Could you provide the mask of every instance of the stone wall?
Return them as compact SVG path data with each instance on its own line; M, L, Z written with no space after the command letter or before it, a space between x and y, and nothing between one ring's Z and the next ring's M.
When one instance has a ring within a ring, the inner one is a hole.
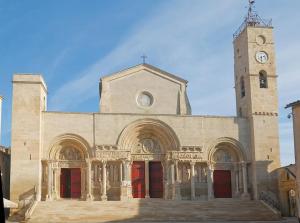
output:
M208 161L209 149L218 138L227 137L235 139L242 144L248 159L250 159L249 125L246 119L233 117L201 116L187 116L165 115L150 115L128 114L112 114L90 113L83 114L79 113L49 112L43 112L44 127L43 128L43 159L48 159L51 147L57 137L66 134L74 134L79 136L86 140L92 148L98 145L117 145L118 139L125 128L132 123L139 120L148 119L158 120L168 125L174 132L178 138L181 146L198 146L203 147L203 161Z

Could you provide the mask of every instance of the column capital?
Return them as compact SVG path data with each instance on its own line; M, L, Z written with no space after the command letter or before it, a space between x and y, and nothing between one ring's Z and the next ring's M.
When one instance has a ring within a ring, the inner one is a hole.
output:
M239 163L243 166L241 167L247 167L247 165L248 163L244 161L242 161Z
M207 166L209 171L213 171L214 169L214 164L212 163L207 163Z
M107 160L101 160L101 162L104 166L105 165L107 164Z
M196 162L195 161L191 161L189 162L191 166L195 166Z
M85 161L89 163L90 162L94 161L93 160L89 158L86 158Z

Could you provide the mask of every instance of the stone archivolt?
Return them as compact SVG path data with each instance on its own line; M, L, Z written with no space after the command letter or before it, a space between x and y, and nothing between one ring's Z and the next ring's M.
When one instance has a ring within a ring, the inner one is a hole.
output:
M120 135L116 145L96 145L94 149L88 146L78 137L64 137L56 142L50 152L52 159L47 161L43 164L44 168L48 173L43 175L44 180L48 175L48 182L43 180L44 189L48 198L57 198L59 193L59 189L56 182L60 172L60 168L81 168L83 182L81 191L83 198L90 199L98 199L105 200L109 197L116 196L114 199L131 196L131 180L130 176L132 161L145 161L149 167L149 161L160 161L163 167L164 178L163 178L165 198L178 199L190 197L192 200L200 197L199 193L209 198L213 196L212 184L213 184L212 178L214 169L229 169L234 174L235 178L237 195L239 192L240 184L240 178L245 175L245 169L242 170L240 164L246 160L245 156L239 143L235 140L228 138L221 138L212 143L210 148L203 148L203 146L193 145L180 146L179 142L176 135L171 128L160 121L147 119L137 121L125 128ZM204 154L205 149L209 151L208 159L205 158ZM247 193L246 186L243 193ZM246 176L243 183L246 185ZM95 194L94 190L99 190ZM120 196L118 191L122 191ZM247 168L244 164L243 168Z

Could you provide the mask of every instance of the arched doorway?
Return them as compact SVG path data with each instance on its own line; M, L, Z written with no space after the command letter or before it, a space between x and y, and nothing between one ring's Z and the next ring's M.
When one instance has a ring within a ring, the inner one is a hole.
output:
M132 198L160 198L167 197L168 191L169 189L167 185L168 178L167 178L166 174L168 170L168 165L166 157L167 152L173 150L178 150L179 146L178 140L172 129L167 125L159 120L148 119L138 120L126 127L122 132L118 141L119 148L123 150L131 151L131 159L132 163L131 168L131 178Z
M209 159L210 163L212 183L212 197L217 198L226 198L239 197L243 196L248 197L247 171L247 163L245 158L245 154L240 143L233 139L229 138L222 138L217 141L214 145L211 150Z
M46 199L52 200L53 199L83 199L91 197L90 181L90 163L88 158L89 156L90 148L88 144L85 140L78 136L70 134L66 134L58 137L53 140L54 142L50 148L49 155L49 159L43 161L44 169L44 174L47 178L47 192Z
M234 166L233 167L232 161L233 163L236 159L234 152L227 148L222 145L218 145L218 149L216 151L213 156L213 160L215 163L215 167L213 175L213 182L214 197L217 198L231 198L232 196L232 181L234 181L234 179L232 179L232 174Z
M71 198L75 199L77 198L81 198L81 169L80 167L76 167L74 166L79 166L80 162L84 159L83 158L79 150L73 147L64 147L66 148L62 148L60 152L59 157L60 162L66 162L71 163L71 161L73 165L65 165L65 167L60 169L60 197L63 198Z

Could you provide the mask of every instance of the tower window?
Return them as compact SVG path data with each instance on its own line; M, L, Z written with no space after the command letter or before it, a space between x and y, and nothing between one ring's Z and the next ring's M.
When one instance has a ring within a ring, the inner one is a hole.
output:
M241 97L244 97L245 95L245 88L244 77L241 77L240 81L241 93Z
M259 74L259 80L260 88L268 88L267 73L264 71L260 71Z

